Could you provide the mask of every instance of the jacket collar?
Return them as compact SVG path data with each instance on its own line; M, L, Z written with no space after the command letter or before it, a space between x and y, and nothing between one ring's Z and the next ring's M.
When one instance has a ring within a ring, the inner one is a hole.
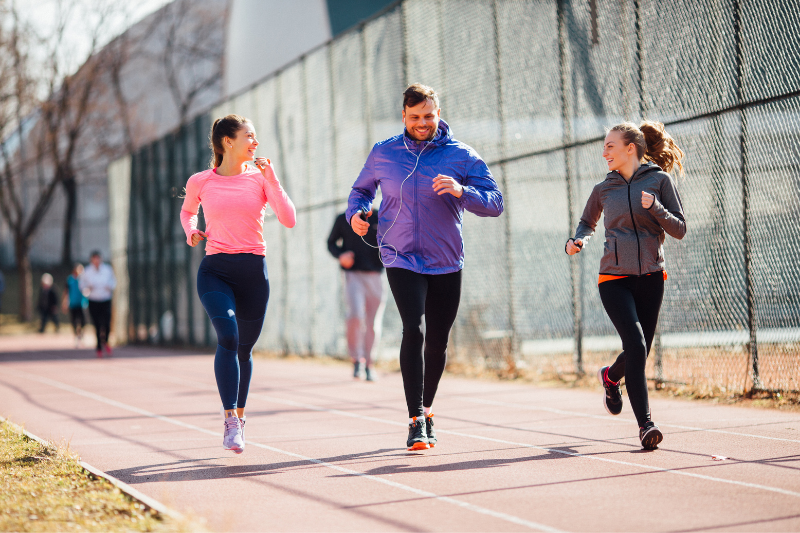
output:
M634 173L631 179L631 183L632 182L638 179L647 173L654 170L659 171L662 169L659 166L651 162L643 162L640 166ZM612 171L607 174L606 179L619 179L625 181L619 172L615 171Z

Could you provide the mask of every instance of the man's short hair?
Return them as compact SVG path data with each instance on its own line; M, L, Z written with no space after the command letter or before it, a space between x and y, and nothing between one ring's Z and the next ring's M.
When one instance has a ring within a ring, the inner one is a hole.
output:
M102 255L100 251L99 250L95 250L91 252L90 257L91 258L95 257L95 256L103 258L102 257Z
M411 85L404 91L403 108L416 106L422 102L429 100L433 102L435 109L439 109L439 100L438 95L434 89L428 86L417 83Z

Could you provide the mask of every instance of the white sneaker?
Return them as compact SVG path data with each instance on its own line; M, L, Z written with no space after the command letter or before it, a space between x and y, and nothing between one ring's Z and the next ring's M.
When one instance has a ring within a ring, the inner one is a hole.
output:
M227 450L231 450L235 453L239 454L244 451L244 445L242 427L238 417L233 416L225 419L224 426L223 447Z
M242 447L244 447L245 443L245 432L246 414L244 417L239 419L241 430L242 443Z

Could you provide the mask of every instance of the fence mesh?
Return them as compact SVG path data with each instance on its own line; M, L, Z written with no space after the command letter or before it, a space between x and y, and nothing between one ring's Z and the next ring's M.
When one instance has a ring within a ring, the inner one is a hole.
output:
M604 128L625 120L660 119L686 153L686 177L678 182L690 231L682 241L668 239L665 248L669 275L656 342L647 371L653 380L734 391L754 389L800 390L800 254L794 236L800 217L800 6L798 1L732 0L662 2L654 0L407 0L317 50L132 156L128 253L131 337L144 342L212 343L214 334L195 296L194 281L203 250L187 247L178 220L179 192L190 174L208 167L207 137L211 118L235 112L252 118L261 142L260 153L270 156L298 210L298 225L289 231L268 216L265 226L271 293L267 319L258 347L277 351L337 355L345 353L342 276L324 241L373 143L400 132L401 94L407 84L418 81L435 87L441 94L442 113L458 139L474 147L489 164L505 195L506 212L499 219L464 218L466 264L462 301L449 356L492 369L526 367L540 373L589 373L615 356L621 345L600 304L595 281L602 247L596 241L574 259L563 254L564 241L573 231L591 189L607 173L601 154ZM401 323L390 297L378 356L396 357L400 341Z

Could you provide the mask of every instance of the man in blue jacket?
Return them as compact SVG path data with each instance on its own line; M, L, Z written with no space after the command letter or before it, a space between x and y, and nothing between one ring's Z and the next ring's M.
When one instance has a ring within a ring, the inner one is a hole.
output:
M499 216L503 210L503 198L487 165L471 147L454 139L447 123L441 119L437 93L431 87L413 83L404 93L402 117L405 127L404 133L375 144L350 193L346 217L355 232L363 237L370 227L365 218L371 215L372 204L379 186L383 197L379 218L377 238L382 260L403 324L400 361L409 416L408 450L433 448L437 441L433 428L432 403L445 366L449 334L456 317L461 294L461 272L464 262L462 229L463 211L467 210L479 216ZM422 327L423 314L425 318L425 336Z

